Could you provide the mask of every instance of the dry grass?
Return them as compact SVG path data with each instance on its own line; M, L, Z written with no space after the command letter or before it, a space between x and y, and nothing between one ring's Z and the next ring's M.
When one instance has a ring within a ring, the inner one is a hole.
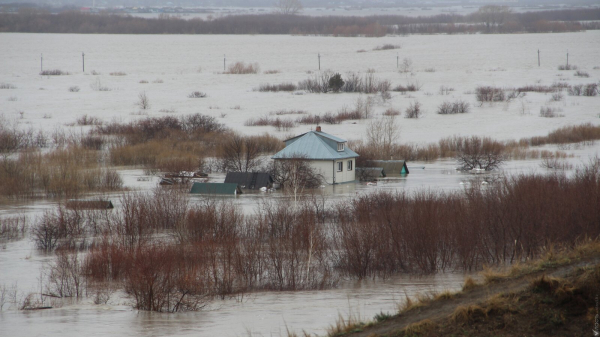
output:
M336 320L335 324L327 328L327 336L330 337L341 336L349 333L362 331L362 329L365 325L365 323L361 322L359 317L351 312L346 320L340 313Z
M428 333L436 327L436 325L433 321L429 319L426 319L419 322L410 324L404 329L404 333L407 335L414 335L419 336L424 335Z
M116 71L118 72L112 72L111 71L110 76L124 76L128 75L126 73L121 71Z
M468 291L478 286L477 282L472 278L471 277L467 277L463 285L462 289L463 293L464 291Z
M260 67L258 63L249 63L247 64L243 62L236 62L236 63L229 65L226 72L223 73L228 74L256 74L260 71Z
M482 317L487 317L487 313L483 308L478 305L470 305L468 306L458 306L455 310L451 316L451 321L455 323L459 323L461 324L473 322L475 320Z

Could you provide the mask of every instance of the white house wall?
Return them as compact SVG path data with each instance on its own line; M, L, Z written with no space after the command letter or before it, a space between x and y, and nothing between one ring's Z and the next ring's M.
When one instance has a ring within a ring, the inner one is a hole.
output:
M336 183L342 183L356 180L355 179L355 158L350 159L336 160L334 165L334 160L318 160L310 161L311 167L321 175L322 175L326 182L330 184L334 183L334 179L333 178L335 173L335 184ZM339 162L343 162L343 170L340 172L337 171L337 167ZM347 165L347 161L352 161L352 170L348 172Z

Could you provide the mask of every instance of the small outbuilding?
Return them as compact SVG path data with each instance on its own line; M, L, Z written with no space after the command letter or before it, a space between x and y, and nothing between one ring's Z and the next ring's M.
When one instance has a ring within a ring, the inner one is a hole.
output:
M232 195L243 194L238 184L234 183L203 183L195 182L192 186L190 192L192 194L202 194L225 195Z
M410 174L405 160L373 160L368 163L375 167L382 168L386 176L395 175L403 175Z
M379 167L357 167L356 170L356 174L359 180L364 181L369 181L374 180L380 178L386 177L386 174L383 168Z
M241 189L258 190L264 187L268 189L272 188L273 184L273 180L270 174L265 172L228 172L225 179L225 183L234 183L239 185Z

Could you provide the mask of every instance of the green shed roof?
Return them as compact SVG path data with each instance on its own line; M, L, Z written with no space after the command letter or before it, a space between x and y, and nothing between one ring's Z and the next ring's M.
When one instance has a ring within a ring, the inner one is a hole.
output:
M239 184L233 183L201 183L195 182L191 188L190 193L195 194L212 194L227 195L231 195L242 194L241 190L238 185Z

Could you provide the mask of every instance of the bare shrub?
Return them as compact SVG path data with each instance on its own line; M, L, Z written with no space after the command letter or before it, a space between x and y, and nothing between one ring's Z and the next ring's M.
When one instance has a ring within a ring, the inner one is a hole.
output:
M421 117L423 113L423 112L421 108L421 104L417 101L415 101L410 103L409 107L405 110L405 118L414 118L416 119Z
M103 124L101 120L98 118L93 116L89 116L85 114L76 119L76 121L77 125L82 126L88 126L90 125L99 126Z
M569 87L568 91L569 95L574 96L578 96L582 95L583 91L583 85L574 85L570 87Z
M77 86L72 86L68 88L68 91L71 92L79 92L80 90L81 89Z
M496 169L503 164L506 158L502 144L487 137L482 138L474 136L472 137L463 139L462 143L460 146L456 159L458 163L463 170L468 170L479 169L488 171Z
M453 88L446 86L442 85L441 87L440 85L439 92L437 92L441 95L448 95L455 90Z
M364 49L359 49L361 50L357 50L357 53L363 53L368 52Z
M373 49L374 51L387 50L399 49L402 47L399 45L389 44L386 44L378 46Z
M116 71L118 72L112 72L111 71L110 76L124 76L128 75L126 73L121 71Z
M554 156L547 156L543 158L542 157L542 161L539 165L543 168L555 170L562 170L560 171L569 170L573 168L571 164Z
M411 59L409 58L404 58L402 62L399 67L401 73L408 73L412 72L413 67L413 63Z
M7 101L16 101L18 100L17 96L9 96L7 99Z
M57 252L56 258L48 267L48 271L46 288L46 292L51 295L57 297L74 297L79 298L84 296L86 283L84 277L82 267L77 252L72 253L62 250Z
M208 95L206 93L198 91L194 91L188 95L188 98L204 98Z
M154 83L161 84L159 83L163 83L165 82L161 79L156 79L152 82Z
M9 83L0 83L0 89L16 89L16 86L13 85Z
M103 85L102 84L100 78L96 78L96 80L89 86L95 91L99 91L103 92L110 91L113 90L108 87Z
M393 88L392 91L401 92L415 92L420 90L422 86L418 81L414 81L416 82L410 82L405 86L400 84Z
M436 69L435 68L427 68L422 71L432 73L436 72Z
M555 102L562 101L564 99L564 95L560 92L556 92L551 95L550 101Z
M278 70L268 70L263 72L265 73L263 74L277 74L281 72Z
M80 143L82 147L83 147L90 150L95 150L97 151L102 150L103 144L104 146L105 141L102 137L90 135L87 135L80 139Z
M67 72L62 71L58 69L53 69L55 70L44 70L39 73L40 75L47 76L56 76L65 75L69 75L69 73Z
M223 73L228 74L257 74L260 70L258 63L249 63L247 64L243 62L236 62L236 63L229 65L226 72Z
M586 72L578 70L578 71L575 72L574 76L583 77L588 78L589 76L590 75Z
M269 118L268 116L264 116L256 119L252 118L246 121L243 125L250 126L267 126L267 125L275 127L279 131L288 131L295 126L294 121L289 119L282 119L278 117L276 118Z
M579 68L575 65L566 64L564 65L560 65L558 66L558 70L576 70Z
M598 86L597 84L593 83L586 85L583 91L583 96L595 96L599 93Z
M145 110L149 109L151 105L148 97L145 91L138 94L138 102L135 104L137 105L141 108L139 109Z
M476 88L476 100L482 104L485 102L501 102L506 100L505 91L501 88L494 87L490 86L480 86Z
M286 115L299 114L297 115L307 114L307 112L303 110L276 110L278 111L273 111L268 114L273 115L278 115L278 116L282 115Z
M24 237L27 230L27 218L23 215L18 216L14 216L4 217L0 218L0 241L4 241L17 240Z
M469 103L460 100L457 101L452 103L448 102L443 102L438 108L437 114L450 114L467 113L469 110Z
M557 117L564 117L564 115L558 113L563 111L561 110L563 109L552 107L546 107L542 106L540 109L540 117L552 118Z
M263 92L271 92L288 91L293 91L297 90L297 86L292 83L283 83L277 84L271 85L273 84L264 83L266 84L260 84L258 91Z
M392 108L388 108L383 114L385 116L397 116L401 114L400 110Z
M140 80L139 83L141 84L145 84L150 83L146 80Z
M259 144L254 139L245 137L238 135L233 135L220 145L218 155L223 161L224 168L229 171L242 172L250 172L261 166L262 160L259 155L260 153Z

